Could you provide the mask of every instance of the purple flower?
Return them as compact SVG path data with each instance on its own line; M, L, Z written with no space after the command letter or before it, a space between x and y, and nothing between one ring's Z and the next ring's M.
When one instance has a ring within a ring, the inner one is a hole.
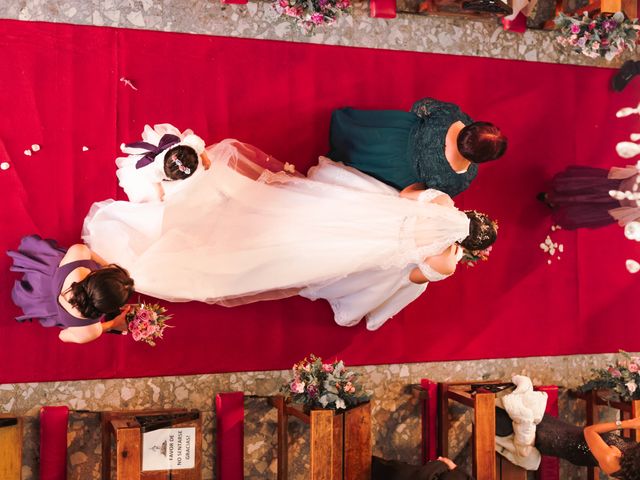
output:
M318 389L317 385L313 384L311 384L307 386L307 391L308 395L312 398L314 398L316 397L318 393Z
M584 37L582 37L578 39L577 44L580 47L584 47L586 43L587 39Z
M611 19L608 19L603 22L603 26L605 30L610 31L614 30L617 26L618 25L616 21Z

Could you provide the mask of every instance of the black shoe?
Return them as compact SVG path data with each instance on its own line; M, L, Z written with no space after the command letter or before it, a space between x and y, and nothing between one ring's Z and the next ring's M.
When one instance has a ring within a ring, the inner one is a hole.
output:
M545 204L548 208L553 208L553 206L551 202L550 202L548 198L548 194L545 192L540 192L536 195L536 199L541 202Z
M611 86L613 90L619 92L623 90L631 80L635 76L640 72L640 63L632 60L627 60L622 66L616 74L612 77L611 82Z

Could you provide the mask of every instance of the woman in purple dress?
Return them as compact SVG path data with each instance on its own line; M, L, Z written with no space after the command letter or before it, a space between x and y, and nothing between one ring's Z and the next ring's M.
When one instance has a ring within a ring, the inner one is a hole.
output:
M8 255L14 260L10 270L24 274L21 279L16 281L12 290L12 300L24 313L15 319L20 322L37 318L44 327L62 327L59 337L63 342L86 343L96 339L106 331L124 326L128 307L124 306L133 291L134 283L127 271L116 265L109 265L82 244L73 245L66 251L58 246L54 240L45 240L37 235L30 235L22 239L17 251L9 251ZM113 319L104 321L105 316Z

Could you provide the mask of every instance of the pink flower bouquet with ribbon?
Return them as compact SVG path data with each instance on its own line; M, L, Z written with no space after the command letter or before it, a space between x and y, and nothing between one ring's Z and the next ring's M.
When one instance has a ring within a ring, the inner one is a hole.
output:
M156 345L155 340L159 338L163 338L163 332L169 325L165 322L172 317L166 314L166 309L157 304L141 303L133 305L131 309L126 316L128 330L131 334L134 340L138 342L144 342L152 346Z

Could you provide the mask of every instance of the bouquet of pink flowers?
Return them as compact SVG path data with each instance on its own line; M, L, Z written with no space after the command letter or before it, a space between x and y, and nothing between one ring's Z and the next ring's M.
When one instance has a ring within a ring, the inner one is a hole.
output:
M603 57L610 61L627 49L633 51L636 44L640 27L637 19L629 20L620 11L611 16L600 14L590 17L586 11L582 16L578 15L568 16L561 13L554 21L557 28L557 41L560 45L571 48L575 52L593 58Z
M640 361L640 357L631 356L626 352L621 350L620 354L622 358L617 360L615 364L603 369L593 369L594 377L578 389L583 392L588 392L592 390L611 390L623 401L640 400Z
M490 246L483 250L469 250L463 247L463 255L460 262L470 267L474 267L477 262L482 261L487 261L492 250L492 246Z
M345 369L343 361L335 361L331 363L323 363L322 359L312 354L309 357L295 364L292 369L293 375L292 381L284 385L281 390L284 395L295 403L301 403L312 408L345 409L349 406L353 406L368 400L369 396L364 393L363 388L358 381L358 374Z
M127 314L126 318L128 330L131 333L134 340L144 342L152 346L156 346L155 339L159 338L163 338L163 332L169 325L165 322L172 317L166 314L166 309L157 304L152 304L144 303L134 304Z
M298 23L307 34L311 34L316 27L327 25L334 23L338 15L349 12L351 5L351 0L273 0L273 6L275 10L280 16Z

